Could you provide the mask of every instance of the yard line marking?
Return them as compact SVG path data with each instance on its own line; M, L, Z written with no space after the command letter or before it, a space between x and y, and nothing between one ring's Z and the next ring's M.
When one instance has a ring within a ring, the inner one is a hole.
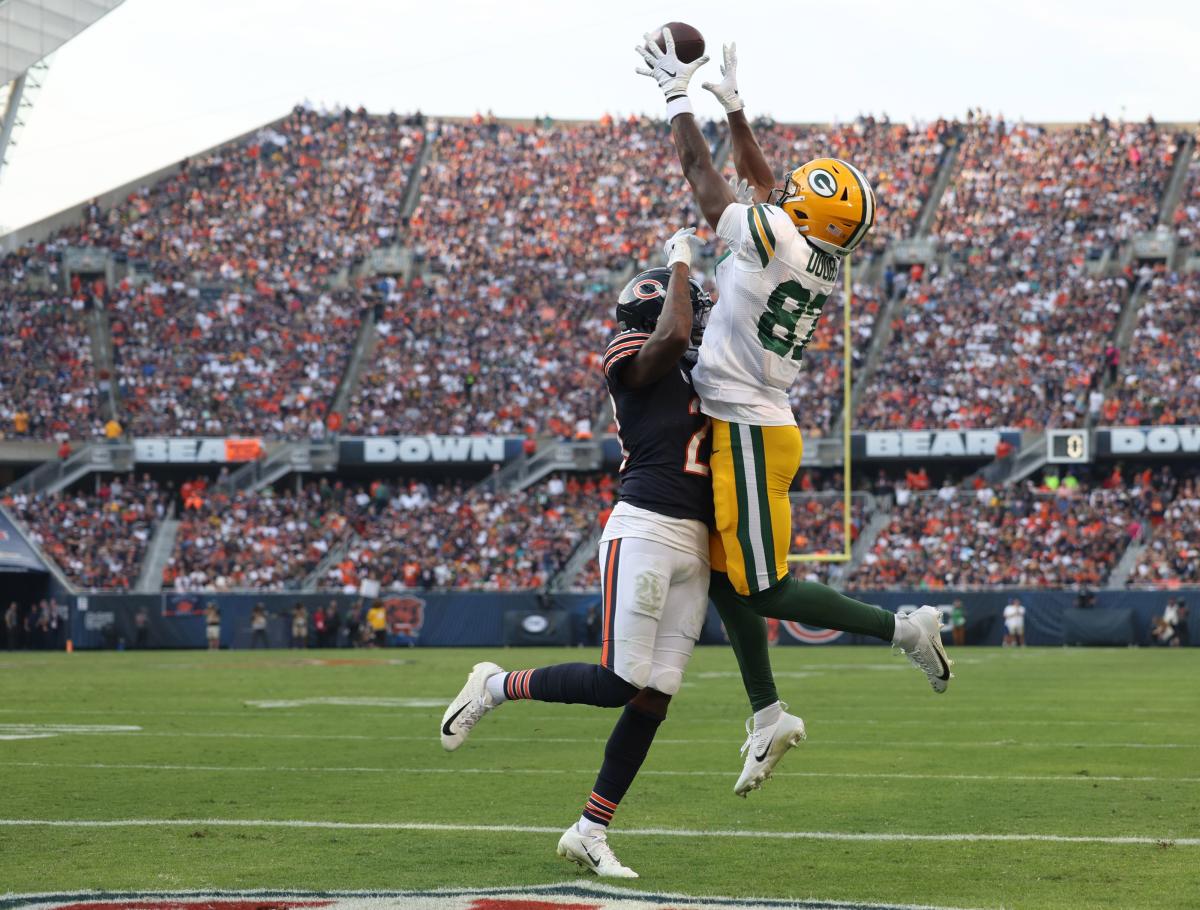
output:
M875 832L711 830L660 828L621 829L622 836L650 836L692 838L702 837L880 842L1035 842L1091 844L1200 846L1200 838L1176 838L1172 837L978 833L922 834L891 832ZM0 819L0 827L64 827L73 828L168 827L251 827L350 830L560 834L561 826L487 825L406 822L350 822L313 820L209 819Z
M978 747L1073 748L1200 749L1200 743L1081 742L1056 742L1001 740L926 741L886 740L839 740L820 739L806 741L806 749L824 746L846 746L888 748L945 748ZM392 735L238 732L157 731L119 732L81 731L87 735L139 736L181 738L250 739L303 739L396 742L434 742L429 735L412 736ZM591 744L608 742L604 737L538 737L535 743L576 743ZM692 745L711 745L712 739L681 739L655 738L655 744ZM532 743L528 737L489 736L487 740L495 742L518 743Z
M119 716L138 717L224 717L253 718L274 717L289 720L295 719L295 715L287 712L209 711L171 711L149 710L51 708L37 710L25 708L0 708L0 714L32 714L40 718L48 716L103 716L111 719ZM1070 719L1027 719L1019 716L998 719L994 713L991 719L954 719L955 726L985 726L995 728L998 724L1012 723L1024 726L1178 726L1178 720L1160 720L1099 718L1092 720L1081 720L1075 715ZM811 720L805 718L808 725L842 725L862 727L907 726L929 726L929 720L924 718L819 718ZM560 712L530 710L521 712L524 717L535 720L562 720L566 715ZM684 718L672 718L673 725L710 725L721 722L708 718ZM355 713L355 718L374 717L397 719L397 713L384 711L364 711ZM428 712L424 716L439 717L448 700L444 698L437 701L438 712ZM413 704L393 706L408 711L426 711L425 707ZM322 712L305 718L337 716L335 712ZM395 701L425 702L424 698Z
M594 775L594 769L502 768L323 766L312 767L292 766L240 766L138 763L0 761L0 767L63 768L106 770L138 770L231 773L290 773L452 774ZM1068 775L1019 775L947 774L892 772L836 772L807 771L803 772L776 772L773 777L824 778L866 780L913 780L985 782L1086 782L1175 783L1200 783L1200 777L1168 777L1076 774ZM731 774L730 770L643 770L638 775L673 777L724 777Z

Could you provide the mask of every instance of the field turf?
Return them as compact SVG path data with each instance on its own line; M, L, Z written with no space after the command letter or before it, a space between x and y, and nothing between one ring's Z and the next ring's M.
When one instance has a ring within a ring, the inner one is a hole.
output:
M456 693L472 663L488 656L513 669L596 656L584 650L416 650L368 651L0 654L0 894L91 889L394 889L550 883L586 876L554 855L557 832L575 820L592 783L615 711L516 702L487 717L461 751L445 754L436 735L443 704ZM793 897L962 907L1179 908L1200 906L1200 655L1190 650L961 649L950 693L936 697L918 672L883 648L779 648L772 652L782 692L808 724L809 742L786 757L775 779L745 801L732 796L747 710L730 651L701 648L643 772L617 814L610 840L621 859L643 875L631 887L705 895ZM221 820L381 823L383 827L229 826ZM45 821L183 820L183 825L45 825ZM422 823L448 827L442 831L402 827ZM1038 840L1036 834L1088 840Z

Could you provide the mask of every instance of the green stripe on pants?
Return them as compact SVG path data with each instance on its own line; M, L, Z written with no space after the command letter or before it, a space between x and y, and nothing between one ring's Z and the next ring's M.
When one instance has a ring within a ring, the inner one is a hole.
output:
M737 537L742 551L743 561L745 566L748 589L751 594L755 593L760 589L757 585L757 571L754 553L749 533L749 505L739 424L729 423L732 460L734 469L738 515L737 526Z
M766 562L767 587L774 585L778 580L776 570L772 515L767 487L768 483L762 426L750 426L750 430L757 483L757 492L759 506L761 530Z

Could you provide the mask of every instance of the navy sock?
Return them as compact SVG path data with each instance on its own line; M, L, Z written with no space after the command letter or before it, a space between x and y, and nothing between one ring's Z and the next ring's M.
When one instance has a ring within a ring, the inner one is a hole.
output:
M603 666L583 663L566 663L537 669L509 672L504 681L504 695L510 699L529 699L547 702L574 704L585 704L602 707L621 707L637 694L638 689Z
M593 789L583 809L583 817L593 822L606 826L610 823L619 803L631 785L645 759L662 719L627 703L606 744L604 760Z

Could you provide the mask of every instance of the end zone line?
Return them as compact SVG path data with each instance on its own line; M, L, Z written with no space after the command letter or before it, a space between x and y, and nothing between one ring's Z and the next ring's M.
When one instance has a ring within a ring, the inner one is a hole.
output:
M279 773L450 774L594 775L594 769L511 768L406 767L334 766L321 767L287 766L238 766L138 763L87 763L24 761L0 761L0 767L65 768L88 770L137 770L183 772L244 773ZM1131 776L1088 774L1053 775L949 774L886 772L830 772L814 771L792 772L775 772L774 777L821 778L867 780L915 780L981 782L1053 782L1101 782L1185 784L1200 783L1200 777ZM732 776L732 770L664 770L642 769L639 776L692 777L719 777Z
M1138 836L1107 836L1035 834L1000 834L978 833L931 834L801 831L703 830L695 829L641 828L620 830L623 836L652 836L694 838L702 837L879 842L1040 842L1118 845L1149 845L1200 846L1200 838L1185 838ZM78 820L56 819L0 819L0 827L114 828L127 827L252 827L311 829L499 833L561 834L562 826L482 825L405 822L350 822L303 820L239 819L211 819L92 819Z

